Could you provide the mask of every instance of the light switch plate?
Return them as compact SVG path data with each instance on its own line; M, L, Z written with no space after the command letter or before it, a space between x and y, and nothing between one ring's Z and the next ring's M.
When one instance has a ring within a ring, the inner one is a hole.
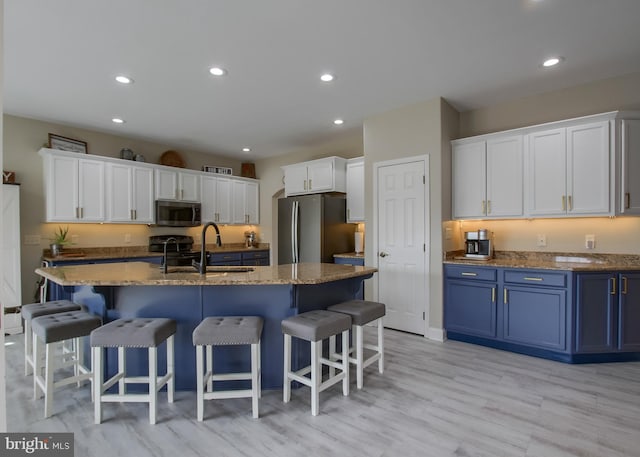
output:
M585 235L585 248L588 249L594 249L595 247L595 235L593 234L589 234Z
M41 241L41 236L39 235L25 235L24 238L24 244L27 245L40 245Z

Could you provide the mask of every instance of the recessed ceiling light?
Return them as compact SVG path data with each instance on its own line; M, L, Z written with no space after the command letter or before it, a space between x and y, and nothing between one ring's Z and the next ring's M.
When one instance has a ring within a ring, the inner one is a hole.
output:
M245 152L250 152L251 150L250 148L246 147L242 148L242 151Z
M115 79L116 81L122 84L130 84L134 82L134 80L133 79L123 75L119 75L115 77Z
M340 125L344 124L344 120L342 119L336 119L332 122L336 125Z
M125 123L125 120L124 120L120 118L112 118L112 122L117 124L121 124Z
M322 82L330 82L334 80L335 78L334 74L326 73L324 74L322 74L320 78Z
M561 57L553 57L544 61L542 64L543 67L552 67L558 64L563 61L563 58Z
M210 73L215 76L223 76L227 74L227 71L224 69L220 67L211 67L209 70Z

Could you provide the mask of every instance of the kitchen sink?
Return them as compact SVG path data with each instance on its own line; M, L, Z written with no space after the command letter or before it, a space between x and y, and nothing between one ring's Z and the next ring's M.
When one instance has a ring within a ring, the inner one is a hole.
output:
M255 271L255 267L245 266L207 266L207 273L247 273ZM167 273L198 273L197 269L193 266L174 266L176 267L169 266ZM162 270L163 266L160 266L161 271Z

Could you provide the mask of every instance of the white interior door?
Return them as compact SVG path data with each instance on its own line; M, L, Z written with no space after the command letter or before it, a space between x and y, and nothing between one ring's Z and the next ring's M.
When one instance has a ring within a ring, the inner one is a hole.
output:
M375 219L376 255L378 260L377 291L378 300L386 305L385 326L404 331L424 335L425 331L425 317L427 310L427 294L428 286L426 240L426 216L425 205L428 186L426 185L427 167L426 159L407 159L407 161L384 162L375 164L376 174L376 215Z

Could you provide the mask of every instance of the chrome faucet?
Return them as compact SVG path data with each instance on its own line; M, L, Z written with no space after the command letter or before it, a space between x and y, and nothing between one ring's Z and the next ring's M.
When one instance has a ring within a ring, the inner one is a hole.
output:
M206 274L207 259L206 258L206 231L208 227L213 226L216 232L216 246L221 247L222 245L219 228L214 222L207 222L203 227L201 237L201 250L200 263L193 259L192 264L198 271L202 275Z
M179 245L177 239L174 237L169 237L164 241L163 256L163 274L167 274L168 270L167 269L167 246L169 242L173 241L176 245L176 252L179 251Z

